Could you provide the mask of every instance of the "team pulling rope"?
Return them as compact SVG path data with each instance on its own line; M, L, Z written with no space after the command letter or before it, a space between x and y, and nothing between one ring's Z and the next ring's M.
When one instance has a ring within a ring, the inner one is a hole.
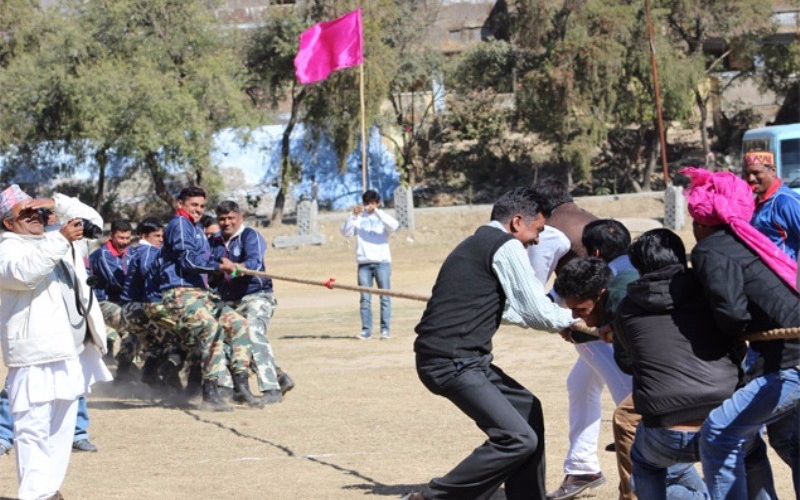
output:
M311 280L270 274L238 267L231 277L245 275L317 286L324 286L329 289L337 289L369 293L379 295L427 302L430 297L426 296L368 287L335 284L335 278L330 278L325 281ZM748 333L742 336L742 340L750 342L775 340L792 339L800 337L800 327L792 327L790 328L778 328L765 331ZM582 321L578 321L571 328L579 332L597 336L597 328L588 326Z

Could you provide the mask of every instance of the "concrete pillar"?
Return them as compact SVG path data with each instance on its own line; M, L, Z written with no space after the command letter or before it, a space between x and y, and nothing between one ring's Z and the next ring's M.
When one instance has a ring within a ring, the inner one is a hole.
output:
M670 185L666 189L664 197L665 202L664 225L667 228L673 230L679 230L683 228L686 222L686 200L682 193L682 187Z
M318 234L318 207L316 199L308 200L306 199L299 202L297 208L297 229L298 235L313 235Z
M414 216L413 195L412 188L401 186L396 188L393 194L395 209L395 215L399 223L399 227L413 230L415 229Z

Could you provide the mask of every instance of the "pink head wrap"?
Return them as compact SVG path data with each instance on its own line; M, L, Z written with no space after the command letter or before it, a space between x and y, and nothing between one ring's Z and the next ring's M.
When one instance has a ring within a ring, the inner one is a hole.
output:
M27 199L32 198L22 190L17 184L13 184L1 192L0 193L0 214L4 217L10 214L12 208L17 204Z
M730 172L710 172L704 169L688 167L681 170L680 174L688 176L691 181L687 194L688 210L693 219L702 225L711 226L724 224L729 226L744 243L761 257L765 264L794 289L796 289L797 271L797 263L791 259L770 240L749 223L756 207L750 186L742 179Z

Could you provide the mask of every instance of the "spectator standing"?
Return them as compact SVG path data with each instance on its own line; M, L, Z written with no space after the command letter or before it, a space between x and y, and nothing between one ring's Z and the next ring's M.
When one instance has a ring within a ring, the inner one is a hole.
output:
M751 187L756 197L755 209L750 223L778 246L789 258L797 260L800 243L800 196L782 182L777 174L773 153L762 151L751 151L744 155L744 178ZM767 434L770 444L784 462L791 466L792 456L792 449L797 443L799 432L795 423L797 416L789 414L767 426ZM756 357L752 351L748 359ZM800 406L793 411L800 411Z
M356 259L358 266L358 285L364 287L372 287L374 281L379 289L391 289L391 254L389 244L389 235L397 230L400 222L379 208L380 196L375 190L366 190L362 196L362 204L356 205L343 224L340 231L347 239L356 236ZM359 338L366 340L372 337L371 293L361 292L360 301L360 312L362 328ZM381 339L390 339L391 302L389 296L380 296L380 325Z
M9 369L6 383L11 411L14 417L14 434L20 499L62 498L59 490L67 471L76 421L78 400L93 382L110 380L111 376L102 361L100 352L106 348L105 327L100 309L94 301L86 282L87 275L80 245L71 245L83 237L82 217L102 226L102 220L94 210L75 199L58 194L51 199L32 199L15 184L0 193L3 232L0 236L0 331L4 363ZM45 233L40 209L52 210L64 224L59 230Z

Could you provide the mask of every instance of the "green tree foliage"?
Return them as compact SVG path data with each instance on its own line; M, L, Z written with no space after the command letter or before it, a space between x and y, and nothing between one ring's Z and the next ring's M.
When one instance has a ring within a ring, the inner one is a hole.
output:
M358 7L361 3L354 0L333 2L321 0L299 3L292 10L276 9L253 34L248 43L246 63L250 75L247 87L248 94L263 107L273 108L280 102L288 100L291 104L290 119L282 138L281 182L272 221L279 224L282 214L286 190L300 173L289 157L289 135L297 122L304 122L311 145L324 136L332 141L341 166L345 167L345 159L359 143L361 130L360 101L360 67L333 72L326 80L303 86L296 83L293 62L298 46L298 35L313 24L334 19ZM365 126L380 125L385 136L392 137L383 125L405 123L408 108L398 101L402 92L426 85L432 77L430 53L422 53L414 42L419 39L418 10L431 3L414 0L378 0L362 4L364 39L364 66ZM392 117L387 121L379 108L388 96L393 105Z
M658 25L666 28L673 50L682 52L687 63L696 67L701 64L705 67L706 74L724 69L723 63L733 49L739 60L746 60L756 55L759 41L764 39L773 32L775 27L772 21L773 3L768 0L656 0L654 4L654 22ZM707 132L707 105L711 95L707 89L707 79L696 78L693 92L699 115L698 127L702 137L704 151L709 153L710 149ZM704 52L704 48L711 39L724 49L721 54L709 55ZM736 77L741 77L753 74L750 67L738 71Z
M554 145L558 161L569 174L573 174L579 180L589 180L591 162L599 146L605 142L609 124L614 123L618 94L619 77L625 72L624 63L631 41L636 8L626 2L591 0L584 2L568 1L558 10L551 13L551 28L543 40L543 54L535 67L520 77L520 88L517 99L520 116L531 129L541 134L543 139Z
M209 154L213 134L222 128L248 123L248 107L242 88L242 68L236 51L237 33L220 25L213 16L214 3L203 0L92 0L72 2L66 0L48 9L40 9L38 16L21 26L30 31L20 33L0 77L0 84L14 83L21 91L20 97L3 96L0 102L0 120L15 120L15 116L25 116L24 125L4 140L5 144L34 144L53 140L78 153L90 152L96 161L100 179L96 203L102 204L104 171L110 152L125 156L150 172L158 196L171 206L174 197L166 185L169 174L178 174L187 182L203 185L213 191L216 187Z
M397 163L404 183L414 186L423 168L419 149L428 142L430 126L434 118L434 99L444 100L443 89L440 85L441 79L442 54L426 42L425 35L439 13L439 6L437 2L418 0L395 1L391 15L386 17L381 35L383 44L392 52L393 65L388 70L388 100L392 107L377 123L384 137L393 142L397 152ZM436 90L440 95L433 95Z

